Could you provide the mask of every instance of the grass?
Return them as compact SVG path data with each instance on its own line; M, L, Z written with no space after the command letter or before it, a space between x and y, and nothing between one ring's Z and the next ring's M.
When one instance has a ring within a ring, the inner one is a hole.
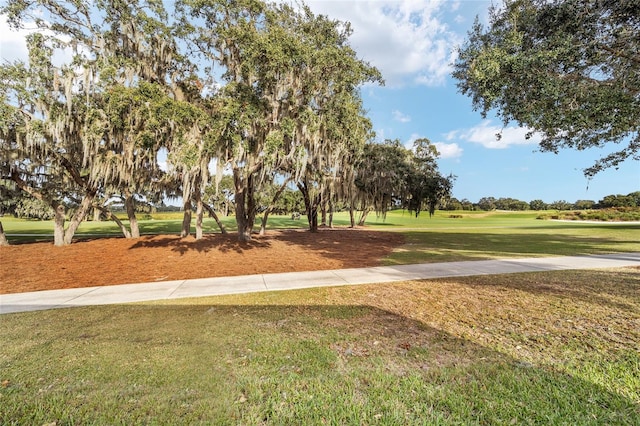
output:
M536 220L537 212L531 212L464 212L461 218L450 218L449 212L439 212L431 218L415 218L401 212L392 212L385 220L371 221L372 226L401 231L406 237L406 244L398 249L384 262L388 265L520 257L533 257L567 255L578 255L640 251L640 241L638 234L640 227L637 223L607 223L563 222Z
M384 424L640 424L640 276L637 269L550 272L406 282L394 284L327 288L116 306L91 307L4 315L0 324L0 424L10 424Z
M46 221L18 219L11 217L2 217L1 220L8 239L10 243L41 241L53 241L53 221ZM177 234L181 233L182 221L181 214L173 213L159 213L151 219L138 221L141 234ZM110 221L95 222L91 221L86 221L81 223L75 235L75 239L99 236L123 236L115 223ZM269 229L297 228L305 226L306 222L299 220L293 220L288 216L275 216L269 218ZM214 220L207 218L203 224L203 232L208 233L220 233L219 228ZM235 232L237 228L235 219L231 216L220 219L228 232ZM191 227L191 232L195 235L195 218ZM128 220L123 220L124 225L128 226ZM259 230L259 219L256 224Z
M611 223L565 222L537 220L538 212L447 212L439 211L431 218L426 213L417 218L408 212L392 211L384 218L371 215L366 225L373 229L403 232L408 242L385 261L388 265L401 264L534 256L575 255L640 251L640 240L637 236L640 228L637 223ZM11 218L3 218L2 222L10 242L31 241L41 238L51 240L53 225L49 222L19 220ZM162 213L152 220L140 221L141 233L180 233L181 221L176 213ZM119 235L117 227L109 222L83 222L76 234L78 238L97 235ZM274 216L269 219L269 229L306 227L306 220L292 220L287 216ZM347 226L349 221L347 213L335 214L335 226ZM206 219L204 226L205 232L219 232L213 219ZM225 227L231 232L235 231L235 222L232 217L225 217Z
M483 229L479 228L437 229L403 232L406 236L406 245L398 249L386 260L387 264L402 264L518 257L533 257L567 255L577 255L640 251L640 241L636 236L640 226L636 225L615 225L609 228L604 225L579 226L567 226L559 224L553 224L547 227L523 228L505 228Z
M445 229L452 226L459 227L460 225L478 227L498 226L504 228L504 219L518 219L518 223L540 222L535 220L537 215L533 212L524 215L516 213L510 214L495 212L488 214L484 212L464 212L463 219L457 219L453 220L449 218L450 212L439 212L434 216L429 218L428 214L423 214L418 218L408 212L392 211L384 218L370 214L367 226L382 229L398 228ZM10 241L17 241L21 238L26 241L42 238L51 239L53 234L53 221L18 219L8 216L0 218ZM178 212L163 212L151 215L152 219L138 220L141 233L180 233L182 224L182 214ZM77 237L101 235L111 235L118 236L122 233L113 221L83 221L76 232ZM292 220L290 216L275 216L269 216L268 229L297 228L305 228L307 224L305 215L299 220ZM213 218L205 218L203 225L204 233L216 233L220 232ZM349 226L348 212L335 213L334 225L339 226ZM236 231L236 225L234 216L220 218L227 230L231 232ZM195 218L192 222L191 231L195 233ZM256 218L256 230L260 225L260 218ZM121 217L124 224L128 226L128 221ZM23 237L12 236L20 233Z
M327 288L126 305L91 307L2 315L0 330L0 424L366 424L640 424L640 269L548 272L459 278L351 287ZM536 213L469 213L453 219L447 211L430 218L392 212L384 219L371 217L370 227L405 233L408 241L385 261L389 264L489 258L640 251L637 224L567 223L535 220ZM50 232L49 224L1 219L8 233ZM179 219L166 218L141 222L143 232L172 232L179 229ZM112 233L108 224L87 222L81 225L81 233ZM304 222L282 217L269 222L276 227L304 226ZM337 215L337 224L347 224L347 215Z
M606 222L611 221L640 221L640 207L621 207L619 208L615 208L592 210L565 211L552 213L548 213L548 212L541 214L539 218L544 219L580 220L597 221L602 221Z

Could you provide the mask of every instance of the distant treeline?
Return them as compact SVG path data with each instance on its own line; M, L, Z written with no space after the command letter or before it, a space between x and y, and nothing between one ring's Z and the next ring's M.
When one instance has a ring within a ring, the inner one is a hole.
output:
M465 210L469 211L478 210L488 211L495 210L523 211L528 210L584 210L629 207L640 207L640 190L626 195L617 194L608 195L598 201L590 200L578 200L572 203L564 200L560 200L549 203L539 199L528 202L512 198L504 198L484 197L480 199L476 204L466 199L459 200L455 198L451 198L441 205L441 210Z
M476 204L466 199L460 200L454 197L441 200L439 210L491 211L495 210L518 211L535 210L533 211L552 210L566 211L575 210L598 210L616 208L640 208L640 190L626 195L608 195L598 201L590 200L578 200L572 203L564 200L560 200L549 203L542 200L535 200L528 202L512 198L505 198L483 197ZM0 202L0 216L7 215L23 218L52 219L54 213L47 205L33 198L22 198L10 206L6 203ZM304 212L305 208L302 196L299 190L287 188L272 206L272 214L287 215L297 212ZM138 203L137 207L138 213L143 213L142 219L148 218L150 214L158 212L182 212L184 207L175 205L144 203ZM212 206L224 216L233 214L235 207L232 194L230 190L224 188L222 196L211 202ZM270 194L274 188L268 188L258 207L258 211L263 212L267 202L271 199ZM124 206L115 202L110 209L115 213L121 213L125 211ZM348 210L347 206L338 202L334 207L335 212ZM399 204L394 208L402 208Z

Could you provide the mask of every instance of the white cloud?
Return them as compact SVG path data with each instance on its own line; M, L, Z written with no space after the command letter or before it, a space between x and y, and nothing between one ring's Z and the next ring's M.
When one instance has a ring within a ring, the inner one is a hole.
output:
M157 158L157 162L160 169L164 171L169 171L170 166L168 162L168 151L166 148L162 148L158 151Z
M411 117L405 114L404 114L398 110L394 110L392 111L393 119L395 120L402 123L406 123L411 121Z
M528 139L525 137L530 130L526 128L513 126L505 127L497 125L493 125L491 120L486 120L478 125L468 129L455 130L446 134L445 137L448 140L456 139L468 142L479 144L489 149L504 149L514 145L529 145L538 144L541 140L540 134L534 134ZM497 134L502 134L499 139Z
M15 30L9 27L6 15L0 14L0 20L4 25L5 30L0 32L0 53L1 63L20 61L28 62L28 49L26 39L28 35L37 32L50 36L54 34L49 31L38 30L34 23L26 23L25 28ZM55 48L52 58L52 64L59 67L72 61L73 52L70 47ZM60 40L67 41L71 39L67 36L60 36ZM87 53L87 50L82 48L81 52Z
M463 150L457 143L453 143L449 144L442 142L436 142L432 145L434 145L440 154L439 158L444 159L454 158L458 158L462 156Z
M459 130L454 130L442 135L444 136L446 140L451 140L455 139L460 132Z
M388 86L401 86L412 83L433 86L442 85L451 70L450 64L456 56L452 47L460 43L461 37L449 29L439 15L450 2L443 0L388 0L346 1L312 0L308 2L314 12L325 14L333 18L351 22L353 32L351 39L352 45L360 57L378 68L382 73Z
M9 28L6 15L0 15L0 22L2 22L4 30L0 32L0 56L2 60L2 63L11 62L18 60L26 61L28 57L28 52L26 42L26 36L33 31L24 30L24 29L16 31Z

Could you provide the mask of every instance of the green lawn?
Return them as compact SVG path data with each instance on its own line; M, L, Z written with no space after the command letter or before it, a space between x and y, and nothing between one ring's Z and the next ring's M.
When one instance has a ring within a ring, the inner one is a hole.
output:
M11 217L2 217L1 220L9 242L44 241L53 241L53 221L45 221L18 219ZM141 234L180 234L182 225L182 215L177 213L160 213L152 216L152 219L138 220ZM123 236L115 223L111 221L86 221L81 223L76 233L75 238L99 236ZM306 226L306 222L302 220L293 220L288 216L275 216L269 219L269 229L293 228ZM213 218L205 218L203 228L205 233L221 233ZM234 216L220 218L228 232L235 232L237 228ZM195 234L195 218L191 227L191 232ZM256 222L256 230L259 230L259 218ZM128 220L123 220L124 225L128 226Z
M432 217L425 213L417 218L408 212L392 211L384 218L371 214L367 223L368 228L405 233L408 242L386 260L385 264L397 264L486 259L506 257L572 255L640 251L640 226L636 223L594 223L574 221L568 222L537 220L538 212L449 212L439 211ZM10 242L41 240L52 240L52 222L20 220L4 217L2 222ZM140 220L141 233L161 234L166 233L179 233L181 228L180 213L159 213L151 220ZM117 227L111 222L82 222L76 237L102 235L120 235ZM269 219L268 229L297 228L306 226L305 216L300 220L292 220L287 216L274 216ZM335 214L335 226L348 226L349 220L347 212ZM204 225L205 232L220 232L213 219L206 219ZM234 217L227 217L222 219L230 233L236 231Z
M0 324L0 424L292 424L524 424L637 425L640 418L640 328L640 275L633 269L555 272L460 278L364 286L328 288L117 306L92 307L3 315Z
M114 306L89 307L3 315L0 320L0 424L292 424L548 424L640 425L640 269L629 269L550 272L458 278L363 286L313 289ZM640 226L539 221L532 213L469 214L457 219L442 212L431 218L393 212L384 220L371 217L370 227L407 234L407 243L385 260L389 264L487 258L640 251ZM7 232L47 230L47 223L1 219ZM180 220L167 218L142 222L144 231L170 232ZM107 232L106 224L83 223L81 233ZM277 226L305 225L283 217L270 223ZM338 214L337 223L346 223L347 216Z

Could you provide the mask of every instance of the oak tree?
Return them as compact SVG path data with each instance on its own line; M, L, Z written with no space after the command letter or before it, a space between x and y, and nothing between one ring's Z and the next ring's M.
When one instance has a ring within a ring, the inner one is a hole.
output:
M137 234L133 203L134 192L148 188L149 174L157 170L156 154L160 143L153 137L167 133L149 128L155 120L142 109L131 110L137 104L122 105L128 96L121 96L127 90L138 90L146 82L160 87L170 86L163 95L176 97L178 81L166 78L168 74L179 75L175 57L175 46L163 21L167 20L162 4L154 1L133 3L116 0L99 1L92 5L86 2L68 2L52 0L40 0L36 2L9 1L1 10L8 15L10 24L15 27L33 23L39 31L28 36L29 61L2 65L2 94L3 106L13 123L1 129L12 129L0 135L3 145L13 152L11 164L5 164L13 181L26 193L50 203L56 212L54 243L58 245L70 243L77 226L91 207L99 207L95 200L116 191L124 194L133 232ZM63 202L67 199L77 199L79 204L68 228L64 229L65 212Z
M541 151L555 152L567 148L580 150L618 146L616 151L601 158L583 172L590 178L603 169L616 167L626 159L640 160L640 42L640 3L636 0L506 0L502 7L491 7L488 27L476 21L455 62L453 76L457 79L460 92L472 98L473 106L485 115L494 109L506 123L512 120L542 135Z
M212 110L215 123L212 133L218 143L218 170L228 168L233 173L235 193L235 212L239 240L249 240L259 207L256 195L263 186L271 182L275 173L281 173L306 189L307 208L317 209L323 183L308 173L324 172L331 167L329 159L339 156L331 144L343 144L347 139L330 138L326 117L330 114L330 101L336 94L355 93L358 84L379 78L378 72L358 59L347 43L349 28L342 23L314 15L308 7L295 8L285 4L267 4L257 0L223 1L183 0L177 7L183 14L182 27L193 25L191 47L203 62L221 68L222 87L218 89L215 96L217 107Z

